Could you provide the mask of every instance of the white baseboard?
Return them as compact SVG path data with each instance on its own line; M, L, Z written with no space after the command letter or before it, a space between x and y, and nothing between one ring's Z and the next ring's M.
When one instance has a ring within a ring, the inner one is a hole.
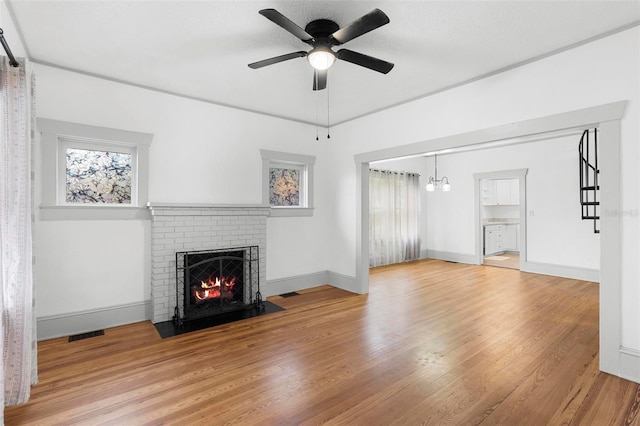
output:
M151 319L151 300L142 302L129 304L59 315L41 317L37 318L37 338L39 341L44 340L98 330Z
M542 263L526 261L521 264L521 271L545 275L556 276L566 278L586 281L599 282L600 280L600 271L596 269L592 269Z
M294 276L276 279L267 280L260 290L264 299L270 296L282 294L319 286L322 285L329 284L328 270L319 272Z
M620 349L620 377L640 384L640 351L628 348L622 347Z
M328 275L328 283L334 287L351 292L355 292L356 281L354 276L350 276L331 271L327 271Z
M267 280L266 284L262 286L261 291L264 299L270 296L311 288L323 285L329 285L349 291L353 291L355 283L355 278L334 272L328 271L319 272L277 279Z
M475 255L471 254L465 254L448 252L432 250L426 249L424 257L434 259L467 264L477 264L476 260Z

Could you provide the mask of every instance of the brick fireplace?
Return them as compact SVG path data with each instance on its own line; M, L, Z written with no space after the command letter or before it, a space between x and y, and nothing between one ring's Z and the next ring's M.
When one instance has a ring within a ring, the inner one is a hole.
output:
M259 250L259 279L262 286L266 272L266 220L270 213L270 206L260 205L199 205L156 203L148 203L152 218L151 241L151 287L152 319L154 323L172 320L176 304L176 253L189 251L229 249L236 247L257 246Z

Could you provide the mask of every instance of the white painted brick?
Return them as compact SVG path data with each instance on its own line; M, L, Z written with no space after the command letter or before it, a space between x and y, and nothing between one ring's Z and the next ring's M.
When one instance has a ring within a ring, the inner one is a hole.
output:
M174 226L155 226L157 227L153 227L153 233L167 233L174 232Z
M195 231L191 231L189 232L185 232L185 237L193 238L194 237L201 237L203 233Z
M174 232L165 234L165 236L168 240L170 238L174 239L184 237L184 233L182 232L176 231L178 232ZM177 229L179 229L178 227Z
M181 243L186 244L191 243L193 242L193 238L182 237L174 239L176 240L174 241L179 244Z
M152 316L155 322L171 320L176 303L175 286L175 252L208 249L230 248L240 246L259 246L259 257L258 261L262 286L266 275L266 220L270 212L270 208L207 207L177 207L152 208L154 215L151 232L152 242L152 252L151 256L152 270L151 274Z

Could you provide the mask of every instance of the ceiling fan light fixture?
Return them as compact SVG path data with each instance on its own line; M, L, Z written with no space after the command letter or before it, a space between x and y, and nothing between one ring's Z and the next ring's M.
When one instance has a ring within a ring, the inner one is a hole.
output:
M334 53L329 48L321 47L317 47L312 49L307 56L308 61L313 68L317 70L325 70L331 67L335 61L336 57Z

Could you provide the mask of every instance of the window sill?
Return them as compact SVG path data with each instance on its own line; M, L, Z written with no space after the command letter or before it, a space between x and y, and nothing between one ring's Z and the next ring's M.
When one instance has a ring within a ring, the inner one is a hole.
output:
M272 207L270 211L270 217L309 217L313 216L313 212L314 208L282 208Z
M39 211L39 219L44 221L51 220L150 220L151 218L149 211L146 207L125 206L102 206L88 205L76 206L66 205L62 206L46 205L41 205Z

